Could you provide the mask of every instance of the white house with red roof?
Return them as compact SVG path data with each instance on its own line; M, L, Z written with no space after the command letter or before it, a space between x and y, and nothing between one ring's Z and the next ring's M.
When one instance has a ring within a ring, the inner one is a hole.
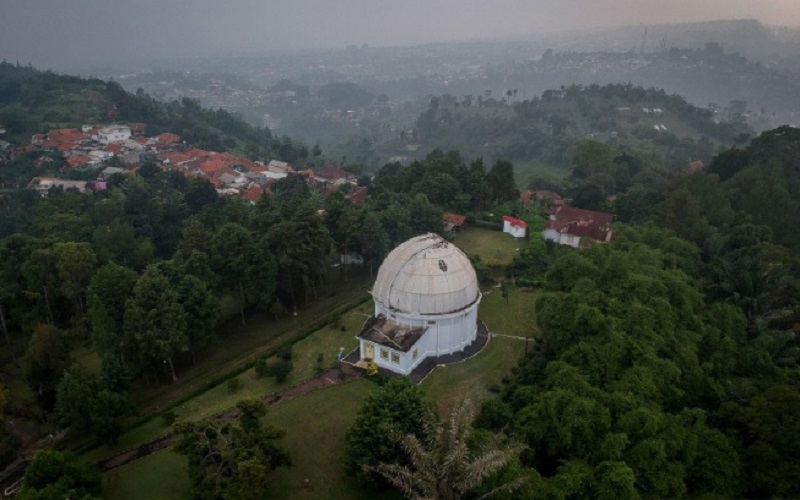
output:
M550 220L546 221L543 233L545 240L553 241L557 243L579 248L589 239L601 243L606 243L612 240L613 234L611 227L614 216L611 214L581 209L564 205L551 207L550 214Z
M527 223L520 219L510 216L502 216L503 224L503 232L511 235L517 238L524 238L527 234Z

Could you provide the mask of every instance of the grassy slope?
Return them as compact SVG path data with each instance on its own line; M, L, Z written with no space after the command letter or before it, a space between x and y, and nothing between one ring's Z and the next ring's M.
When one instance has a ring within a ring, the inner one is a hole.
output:
M116 500L175 500L188 498L191 485L186 469L187 463L184 457L167 450L149 456L109 472L103 475L103 489L105 498Z

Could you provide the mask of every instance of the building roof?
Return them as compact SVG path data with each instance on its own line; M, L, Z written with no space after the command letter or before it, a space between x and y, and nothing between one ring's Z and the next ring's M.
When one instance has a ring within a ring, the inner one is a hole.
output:
M572 207L565 205L559 205L551 208L549 213L552 220L565 221L592 221L601 226L610 225L613 221L614 215L609 213L599 212Z
M453 313L464 309L475 303L481 296L475 271L466 255L454 245L435 234L429 233L424 235L417 236L403 243L390 252L379 269L372 292L373 298L391 310L413 314L430 315Z
M444 222L451 224L455 227L459 227L463 225L466 219L466 216L453 213L449 212L445 212L442 216Z
M545 222L546 229L553 229L560 233L565 234L582 237L588 237L603 242L610 241L613 235L611 228L611 224L614 218L613 214L598 212L563 205L551 208L550 213L551 220Z
M332 181L342 179L347 179L354 176L351 173L343 169L336 167L327 167L329 168L324 168L316 172L315 176L327 180Z
M356 336L362 339L404 352L408 352L411 348L427 330L428 326L414 326L402 324L388 318L382 314L370 317L364 325L361 332Z
M691 172L696 172L704 168L704 163L700 160L694 160L696 161L691 161L689 164L689 168Z
M509 222L512 226L517 227L527 228L527 223L524 221L520 219L510 216L504 216L503 215L502 220L506 222Z

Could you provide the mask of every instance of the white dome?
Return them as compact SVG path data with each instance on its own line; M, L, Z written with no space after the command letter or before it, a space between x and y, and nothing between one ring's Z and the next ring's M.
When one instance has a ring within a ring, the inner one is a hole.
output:
M480 298L480 292L475 271L466 255L454 245L437 235L431 233L415 237L403 243L390 252L379 269L372 293L375 301L381 303L390 310L407 313L427 315L455 313L472 305Z

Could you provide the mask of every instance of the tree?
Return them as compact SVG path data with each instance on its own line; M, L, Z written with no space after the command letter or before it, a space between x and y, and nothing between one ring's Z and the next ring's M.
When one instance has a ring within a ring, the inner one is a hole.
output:
M52 410L55 403L56 389L63 372L69 365L68 351L59 331L54 326L41 324L35 328L29 344L26 359L26 378L30 386L37 395L37 399L40 407L47 411Z
M188 347L188 340L186 334L186 315L168 281L153 268L149 268L138 280L134 289L134 296L127 301L124 316L124 328L125 336L123 349L130 355L129 361L133 362L141 372L163 364L168 365L173 381L177 380L172 359L177 353L185 351Z
M122 431L122 419L131 413L132 407L127 393L113 391L104 384L100 377L73 370L65 373L59 384L55 410L59 426L70 430L73 435L94 435L104 442L114 444Z
M16 498L23 500L49 500L62 499L99 500L101 493L101 483L100 474L82 462L75 456L68 452L64 453L54 450L43 450L37 454L26 469L22 487L17 494Z
M187 422L176 425L176 433L179 437L174 446L176 452L187 456L189 463L189 471L193 486L192 496L197 499L254 500L265 498L270 472L278 467L291 465L289 454L279 443L283 431L261 422L267 411L262 401L255 400L242 400L237 405L240 415L238 424L219 425L213 421Z
M505 161L497 161L486 175L486 183L492 200L496 202L515 200L519 198L519 191L516 187L514 176L514 167L512 163Z
M388 440L387 436L390 431L403 435L411 433L423 438L426 423L433 416L423 400L420 390L411 384L407 379L393 378L383 386L370 393L364 401L352 426L347 430L344 460L345 470L363 483L374 486L382 482L379 475L371 471L367 471L364 467L374 467L381 463L408 463L409 459L400 442Z
M611 171L613 167L614 157L613 149L607 144L591 140L587 140L580 143L575 152L573 159L573 174L576 179L587 178L600 173L607 173Z
M123 330L123 319L127 300L133 296L133 291L138 277L135 272L112 262L102 267L93 275L87 291L90 327L94 341L101 352L111 352L118 356L122 354L120 350Z
M410 498L417 499L457 500L481 487L486 481L512 463L523 450L522 445L488 441L476 450L469 447L474 414L469 402L465 401L454 409L449 419L441 424L434 426L429 420L425 424L425 437L421 439L411 432L402 437L403 446L410 459L410 465L383 462L375 466L364 467L378 473ZM523 476L496 486L479 498L487 498L499 493L512 491L520 487L524 481ZM395 433L395 440L400 437Z

